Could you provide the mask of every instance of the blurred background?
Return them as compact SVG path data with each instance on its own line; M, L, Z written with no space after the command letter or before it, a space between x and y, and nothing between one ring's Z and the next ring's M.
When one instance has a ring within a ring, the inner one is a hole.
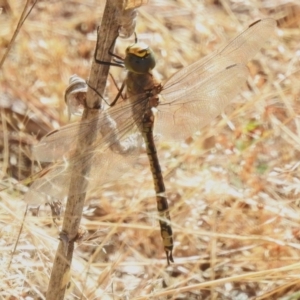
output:
M146 0L138 10L136 30L139 40L149 44L156 54L158 75L162 82L180 69L220 48L256 20L271 17L277 20L277 28L274 34L249 64L250 75L247 84L224 113L198 134L181 144L163 140L157 144L165 178L175 241L174 258L176 262L167 268L160 237L153 186L147 160L143 160L116 182L88 192L82 223L84 238L77 243L73 261L71 284L66 299L188 299L300 299L299 264L300 252L299 207L300 169L299 165L300 35L300 3L295 0L218 0L197 1L193 0ZM44 299L58 240L59 224L53 225L50 209L43 204L38 217L31 210L25 219L16 250L13 252L21 227L26 205L23 199L31 180L23 181L41 169L39 164L33 160L31 149L45 134L70 122L79 121L78 117L69 118L64 99L64 93L72 73L88 79L96 38L96 30L103 12L104 1L87 0L61 1L38 1L23 25L0 71L0 174L1 178L0 221L1 299ZM1 59L10 42L26 1L12 0L0 0L0 55ZM116 52L123 57L127 46L135 42L133 37L126 40L118 38ZM120 87L125 72L119 68L111 68L111 72ZM106 96L112 100L118 91L115 85L109 79Z

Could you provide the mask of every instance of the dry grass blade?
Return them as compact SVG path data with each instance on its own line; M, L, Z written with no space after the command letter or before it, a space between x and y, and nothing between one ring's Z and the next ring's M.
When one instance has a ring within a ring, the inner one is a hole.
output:
M15 252L16 251L20 236L21 235L25 220L28 210L28 206L26 206L26 211L25 209L24 215L21 226L20 227L20 228L16 241L14 248L12 252L11 258L10 260L7 268L9 269Z
M28 8L32 1L28 0L27 0L26 5L25 3L24 9L19 20L16 30L15 30L10 42L9 43L5 52L0 62L0 69L1 69L5 60L8 55L19 32L22 26L36 4L38 0L35 0L29 10ZM28 11L27 13L27 9Z

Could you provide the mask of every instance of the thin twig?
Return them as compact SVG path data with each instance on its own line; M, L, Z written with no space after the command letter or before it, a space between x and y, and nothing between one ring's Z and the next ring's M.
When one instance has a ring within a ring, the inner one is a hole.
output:
M86 194L81 192L87 184L86 179L90 169L90 162L89 166L70 166L73 168L71 181L70 186L70 193L67 203L62 231L60 237L60 241L53 266L47 293L46 300L58 300L63 299L67 287L69 283L70 275L70 271L73 253L74 245L77 235L79 227L85 198ZM120 23L118 19L121 14L123 6L123 0L108 0L106 4L100 29L98 32L98 42L97 46L98 52L98 59L105 61L111 61L108 51L118 33ZM89 85L95 88L99 94L103 94L109 70L109 65L100 65L93 62L90 74ZM101 100L98 94L93 89L88 89L87 96L87 107L83 114L82 120L89 120L95 117L99 112L101 105ZM92 144L96 137L96 131L91 129L89 135L84 136L78 142L76 153L75 155L81 154L88 145ZM78 172L81 172L83 176L78 176Z

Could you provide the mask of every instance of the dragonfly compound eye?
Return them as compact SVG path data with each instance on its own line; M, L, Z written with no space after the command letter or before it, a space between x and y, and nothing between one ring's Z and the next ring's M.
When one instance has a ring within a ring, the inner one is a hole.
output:
M134 45L130 46L126 49L126 56L124 62L126 69L132 72L136 73L140 73L144 74L147 73L155 67L155 59L154 54L151 48L145 44L143 43L135 43Z

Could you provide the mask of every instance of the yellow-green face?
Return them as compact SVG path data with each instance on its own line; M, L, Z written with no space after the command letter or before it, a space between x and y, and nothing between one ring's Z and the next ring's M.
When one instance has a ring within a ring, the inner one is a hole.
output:
M152 70L155 66L155 59L154 54L151 48L147 45L143 43L135 43L127 48L126 51L126 56L124 62L126 69L132 72L137 73L143 74L147 73Z

